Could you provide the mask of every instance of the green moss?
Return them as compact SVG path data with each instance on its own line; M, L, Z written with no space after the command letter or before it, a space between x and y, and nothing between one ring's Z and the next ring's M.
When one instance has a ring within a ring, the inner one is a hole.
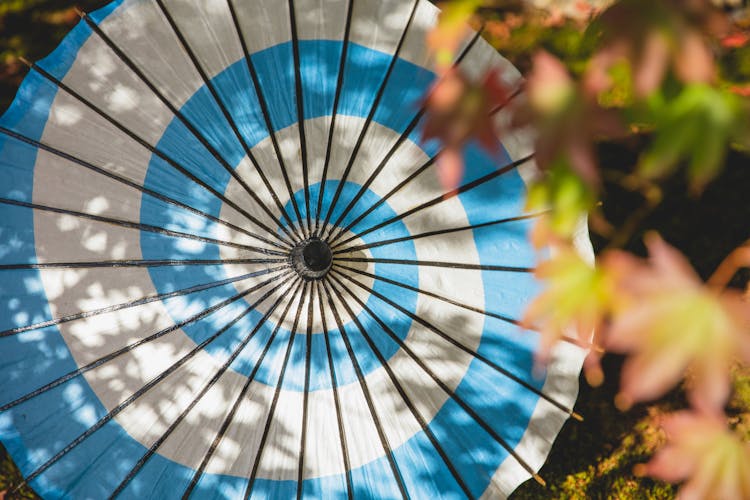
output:
M750 412L750 367L746 367L742 369L737 368L734 372L734 376L735 380L733 397L730 403L731 407L741 412Z
M11 459L2 445L0 445L0 492L7 491L5 498L6 500L29 499L39 499L39 497L35 494L31 488L25 486L16 491L13 490L22 482L22 477L18 469Z
M750 443L750 367L744 367L744 369L737 368L734 372L734 391L729 406L730 418L730 422L735 430Z

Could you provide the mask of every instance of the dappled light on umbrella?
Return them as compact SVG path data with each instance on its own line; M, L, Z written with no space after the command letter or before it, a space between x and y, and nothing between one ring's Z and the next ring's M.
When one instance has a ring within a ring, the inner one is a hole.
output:
M34 64L11 108L0 121L0 166L7 181L0 189L0 294L0 370L0 436L29 485L48 498L292 498L354 498L503 497L538 472L561 425L572 415L584 351L570 342L557 347L542 378L533 375L538 333L519 328L519 316L539 288L532 275L536 253L524 237L539 213L523 213L526 181L534 175L533 136L521 130L503 137L495 149L469 143L464 153L465 175L458 186L445 190L434 168L445 148L436 139L424 139L425 95L435 82L437 69L424 42L439 13L427 0L151 1L121 0L87 15L52 55ZM523 99L520 74L475 32L461 46L453 65L471 78L492 69L514 99ZM488 111L489 120L508 121L504 104Z

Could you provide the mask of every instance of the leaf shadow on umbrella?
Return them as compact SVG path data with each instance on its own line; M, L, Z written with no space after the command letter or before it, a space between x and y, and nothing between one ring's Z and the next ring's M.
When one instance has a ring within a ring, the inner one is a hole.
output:
M483 466L480 449L463 449L462 443L470 443L475 432L472 420L458 412L447 413L445 420L435 425L436 429L445 428L446 443L451 442L462 450L456 463L463 470L479 470L479 474L489 476L494 468ZM104 290L111 289L113 284L128 284L112 276L112 282L104 283L92 273L85 271L74 273L66 271L61 274L62 289L57 296L65 298L64 302L74 306L73 310L86 310L93 299L100 300ZM66 356L60 349L61 345L38 335L31 344L36 351L36 355L26 355L20 364L7 372L9 381L34 374L36 380L50 380L56 375L47 371L53 367L50 355ZM90 228L62 224L62 231L79 235L80 258L96 260L132 245L133 241L119 235L102 237L102 233ZM106 379L110 382L105 400L122 401L144 382L144 368L132 362L118 369L108 370ZM508 429L503 417L525 411L513 398L499 406L493 398L487 398L475 409L511 438L520 429ZM47 419L66 420L66 436L82 433L88 428L78 415L84 409L74 393L66 405L66 411L40 418L37 425L43 427ZM114 484L122 478L129 468L129 464L107 461L107 470L99 472L103 483ZM130 326L140 332L153 332L159 329L158 317L138 316L138 325ZM49 439L35 451L45 456L50 456L67 444L66 439ZM153 425L164 428L171 424L163 407L155 405L152 409L157 418ZM444 350L436 352L428 362L437 362L454 357L456 353L445 344L440 344ZM446 331L461 329L466 322L464 315L457 312L446 324ZM428 465L416 469L424 482L434 481L439 468L432 468ZM226 297L223 293L208 293L202 297L201 308ZM195 392L195 380L179 380L174 393L184 390ZM298 456L298 450L291 447L276 449L293 462ZM214 434L207 430L199 435L206 449L214 438ZM78 469L72 466L66 471L72 478L87 473L87 469ZM196 276L206 276L196 282L209 282L217 277L202 269ZM29 318L45 317L41 309L29 309L26 313ZM226 392L221 396L227 404L233 400L235 394ZM171 346L174 355L184 344L176 340ZM415 393L435 388L417 386L408 391ZM425 453L434 454L429 443L420 445ZM101 344L90 345L84 346L93 351L107 347ZM93 250L86 250L86 241L98 241ZM132 322L133 317L125 311L121 320ZM132 291L135 296L144 295L143 290ZM367 493L368 485L358 493ZM496 348L506 348L500 341ZM498 381L489 380L491 388ZM290 430L285 431L290 436L295 434ZM181 254L184 258L185 249L181 247ZM183 337L169 336L174 340ZM242 448L242 443L237 442L236 446ZM95 371L91 378L97 379ZM43 335L52 335L48 330ZM270 444L278 448L279 444Z
M92 421L89 414L101 415L102 411L87 405L80 392L62 391L64 398L57 404L58 412L30 416L21 410L20 418L36 420L39 430L59 428L58 424L49 421L65 421L65 432L52 432L43 440L35 439L33 452L48 458L77 435L88 429ZM69 356L52 326L41 335L34 333L21 334L18 339L33 339L33 342L25 342L23 359L15 360L10 370L6 370L9 382L34 375L34 380L49 381L60 375L58 367L51 361ZM57 290L57 296L73 310L86 310L88 304L102 299L104 291L120 285L127 286L129 280L112 275L106 282L90 271L72 272L60 272L61 289ZM106 386L106 394L98 394L111 404L123 400L141 385L151 372L151 368L130 360L126 364L107 364L107 370L98 369L88 373L92 380L102 379ZM102 255L119 256L136 250L136 242L115 231L103 238L101 232L58 228L63 232L78 236L77 246L83 250L76 255L82 259L100 260ZM446 412L445 420L435 424L447 442L454 443L461 450L466 447L462 443L475 442L473 423L459 412ZM135 335L155 332L161 327L158 315L134 317L128 310L118 314L122 323ZM504 416L523 410L515 401L509 401L500 408L491 397L481 401L477 411L499 425ZM117 484L133 464L102 458L102 462L95 472L104 484ZM462 468L480 468L481 474L490 475L491 467L484 468L481 452L474 448L465 450L458 460ZM155 418L151 426L165 430L170 424L168 404L162 401L149 407ZM185 336L169 334L163 343L165 356L173 356L185 347ZM195 392L201 376L195 374L194 378L177 379L170 392L177 394L183 391ZM105 340L100 343L87 343L84 331L77 339L84 351L104 353L113 349ZM67 463L60 463L57 474L76 478L93 472L87 468L79 468ZM227 296L217 291L205 291L193 305L205 308ZM434 463L416 467L421 480L433 482L441 469ZM282 444L289 439L280 439L272 445L291 463L296 463L298 450ZM218 279L205 269L192 267L188 269L197 284ZM456 353L446 346L442 349L433 347L433 356L429 361L437 362L452 358ZM36 322L49 316L43 306L28 309L27 316ZM374 166L380 156L364 150L357 161ZM465 317L458 312L446 324L453 329L460 329L465 322ZM335 137L334 150L350 151L353 144L343 138ZM213 440L215 435L207 429L201 429L198 434L206 449ZM37 282L29 285L28 294L45 296L44 291ZM374 485L357 486L357 494L370 495ZM297 435L290 429L285 429L277 418L280 433L287 437ZM236 395L226 390L220 397L229 405ZM433 386L414 386L409 392L434 390ZM134 296L142 296L147 292L137 287L132 291ZM86 251L87 242L95 242L94 249ZM65 383L65 387L80 384L78 380ZM114 328L107 336L114 337L119 328ZM142 485L145 491L150 491L153 485ZM429 444L420 444L424 451L430 449ZM6 393L13 398L17 391L10 390ZM502 426L511 436L515 430ZM186 251L183 247L178 254L184 257ZM236 441L235 446L241 449L243 444ZM432 227L442 227L438 220ZM342 199L342 205L350 200ZM115 446L114 438L109 443ZM14 411L12 419L19 413ZM54 247L49 252L54 255ZM93 195L88 201L94 201Z
M90 427L103 413L98 404L88 402L81 388L85 386L79 376L35 398L4 416L4 427L10 432L14 421L22 420L25 426L39 429L34 439L27 441L31 449L28 458L34 457L33 464L40 465L39 457L49 458ZM40 331L30 331L2 339L6 343L13 342L13 358L6 361L2 405L65 374L59 364L61 360L68 359L64 366L74 366L56 328L52 326ZM143 276L134 276L132 269L118 268L104 274L85 269L66 269L49 278L53 292L48 287L46 297L60 306L57 317L72 312L92 310L92 304L118 304L128 297L142 297L149 294L137 285L144 283ZM60 325L67 329L78 329L78 336L67 337L87 361L103 356L123 346L126 338L131 341L151 334L164 328L164 318L141 306ZM54 255L57 245L75 245L79 261L98 261L115 253L128 253L136 242L115 231L104 233L84 224L71 224L69 219L59 218L60 241L52 241L53 249L38 248L43 254ZM110 362L87 373L90 380L101 383L99 397L113 406L125 399L153 375L153 369L131 359L124 363ZM49 317L43 301L23 298L45 299L45 291L38 276L26 273L27 297L17 297L8 304L19 323L40 322ZM100 461L97 473L103 484L117 484L133 464L104 458ZM188 305L193 310L201 310L227 297L227 290L205 290ZM169 356L185 351L185 336L173 333L162 338L162 355ZM71 486L80 475L93 473L88 467L62 461L54 472L56 476L69 476ZM89 320L102 320L105 315L118 318L96 339L85 331ZM171 422L162 401L146 411L156 417L151 425L165 430ZM173 395L188 390L194 392L200 378L195 373L193 377L173 379ZM190 272L195 283L211 283L218 279L205 268L179 269L175 272ZM206 429L199 434L207 449L214 436ZM30 467L27 459L19 462L28 473ZM96 241L95 249L87 250L89 243ZM228 402L234 394L224 394L223 399ZM116 439L109 443L116 448Z
M432 419L421 410L417 410L425 417L440 446L447 452L450 462L477 496L489 482L503 454L498 443L477 425L477 421L449 399L446 403L429 411L437 411L437 417ZM525 430L523 415L529 416L529 408L523 396L518 397L518 391L508 389L509 380L490 373L484 373L475 366L471 373L473 380L463 380L455 391L485 422L512 445ZM413 443L412 449L396 447L395 451L402 474L419 483L434 486L436 492L458 491L456 484L451 481L447 468L436 452L434 446L423 436ZM447 342L437 342L428 336L424 337L409 344L419 352L429 351L430 355L421 358L423 362L432 367L435 374L450 386L454 373L447 365L451 364L448 360L461 359ZM407 394L415 400L433 401L447 396L432 382L428 383L425 377L407 375L398 380ZM458 313L447 319L441 318L440 325L448 332L453 328L464 328L467 320L465 315ZM413 416L403 401L397 411L406 428L414 428ZM366 484L356 485L358 493L365 497L378 489L378 485ZM420 408L430 408L430 403L416 404ZM523 376L525 371L518 371L518 375ZM402 317L402 321L409 323L408 319ZM426 349L420 343L429 344ZM516 396L508 398L508 392ZM369 446L380 446L376 442ZM525 375L531 377L527 370Z

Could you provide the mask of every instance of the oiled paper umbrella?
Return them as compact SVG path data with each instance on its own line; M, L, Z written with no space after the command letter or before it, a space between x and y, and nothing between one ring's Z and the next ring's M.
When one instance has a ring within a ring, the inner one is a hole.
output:
M515 323L538 288L531 273L536 257L525 236L535 215L523 213L526 181L534 173L530 137L520 133L502 137L501 154L493 156L472 145L465 152L466 172L459 189L446 194L434 170L441 144L421 141L424 96L436 78L424 38L437 21L438 9L424 0L122 0L86 16L50 56L34 64L0 126L0 437L29 485L45 498L460 498L503 498L540 468L561 425L572 413L583 352L573 345L561 345L543 377L533 376L533 354L539 335ZM465 40L454 63L474 78L496 67L509 87L521 88L520 74L477 34ZM507 109L496 109L495 120L507 120Z

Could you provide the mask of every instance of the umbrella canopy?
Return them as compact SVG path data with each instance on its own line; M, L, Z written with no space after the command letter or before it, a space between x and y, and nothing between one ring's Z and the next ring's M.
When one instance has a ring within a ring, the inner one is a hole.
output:
M530 136L521 132L503 138L499 157L470 145L465 151L466 172L460 188L445 193L434 172L441 144L420 139L424 115L423 98L436 76L424 40L439 11L426 0L120 0L84 18L53 54L33 66L0 126L0 436L29 484L47 498L153 497L240 498L493 498L505 496L539 469L575 398L583 351L569 343L559 346L544 377L531 375L538 334L520 329L515 321L538 290L531 273L535 255L524 237L535 215L523 213L525 182L534 172ZM507 86L520 87L520 74L476 34L464 42L454 64L473 77L498 67ZM494 119L507 120L506 111L497 109Z

